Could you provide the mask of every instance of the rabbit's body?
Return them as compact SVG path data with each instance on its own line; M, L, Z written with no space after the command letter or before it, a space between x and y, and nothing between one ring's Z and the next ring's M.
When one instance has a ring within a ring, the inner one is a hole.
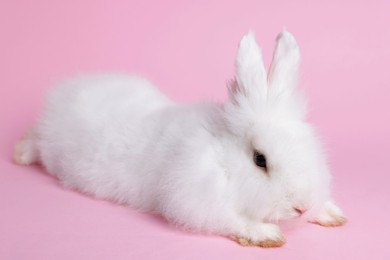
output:
M236 78L230 89L230 101L224 104L207 103L192 105L176 104L162 94L147 81L133 76L109 75L82 77L67 81L49 93L43 115L38 122L16 146L15 161L21 164L39 162L66 186L100 198L109 199L144 210L158 212L174 223L191 229L232 236L243 245L279 246L285 243L278 226L270 222L301 216L306 210L311 210L310 220L323 225L340 225L345 221L340 210L330 201L329 186L330 177L319 144L311 127L303 121L303 106L288 88L287 80L293 80L294 69L283 70L284 66L295 68L297 56L292 36L285 31L280 44L287 44L287 57L284 61L278 62L280 54L286 55L286 46L276 49L269 79L278 84L266 95L264 70L253 38L249 35L241 41L237 59ZM256 86L265 86L256 90Z
M222 137L220 105L214 104L184 105L173 103L145 80L134 76L116 75L82 77L66 81L49 93L45 111L36 127L31 130L31 141L35 142L41 163L67 187L76 189L94 196L128 204L144 210L157 211L178 224L196 229L215 230L227 218L226 211L222 210L228 196L234 196L233 188L219 186L227 186L227 173L221 164L223 151L230 139ZM180 207L183 217L171 213ZM220 211L214 219L209 217ZM206 228L209 222L213 222L211 226Z

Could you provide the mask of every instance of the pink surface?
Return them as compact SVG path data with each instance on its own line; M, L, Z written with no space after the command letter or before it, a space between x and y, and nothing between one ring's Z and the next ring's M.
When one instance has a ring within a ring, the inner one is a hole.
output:
M390 3L386 1L277 1L185 1L50 1L39 0L35 1L1 1L0 7L0 259L261 259L390 259L390 249L388 242L390 203L389 181L390 131L389 109L390 91L390 40L389 17ZM233 74L233 65L236 47L240 37L252 27L263 50L266 63L270 61L275 36L284 25L295 35L301 47L303 58L301 82L310 101L310 119L317 127L326 142L334 178L334 191L336 199L349 218L348 224L340 228L325 228L308 224L284 231L288 242L282 249L243 248L223 237L187 233L176 229L158 217L140 213L128 208L103 201L99 201L62 188L39 167L18 167L11 162L12 148L19 136L37 117L42 97L50 83L66 76L87 72L112 71L134 71L145 75L177 101L191 102L204 98L225 99L225 83Z

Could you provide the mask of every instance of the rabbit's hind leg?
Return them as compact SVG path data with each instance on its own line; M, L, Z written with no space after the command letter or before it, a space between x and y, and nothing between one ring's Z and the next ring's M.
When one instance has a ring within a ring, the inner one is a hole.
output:
M34 129L29 129L20 139L17 143L14 150L14 154L13 156L14 162L20 165L28 165L39 162L39 157L38 150L36 145L36 141L35 134L33 130Z

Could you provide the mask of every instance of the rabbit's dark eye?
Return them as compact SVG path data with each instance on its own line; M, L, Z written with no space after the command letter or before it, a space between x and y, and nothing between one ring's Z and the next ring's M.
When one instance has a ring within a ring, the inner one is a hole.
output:
M254 162L257 166L265 169L266 171L267 169L267 164L266 159L264 155L259 153L260 152L255 151L254 153L254 157L253 158Z

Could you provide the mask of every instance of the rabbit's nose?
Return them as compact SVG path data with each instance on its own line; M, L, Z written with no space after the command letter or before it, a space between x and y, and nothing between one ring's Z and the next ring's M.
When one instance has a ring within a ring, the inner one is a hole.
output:
M294 210L300 215L304 214L307 210L306 208L302 207L297 206L299 207L294 207Z

